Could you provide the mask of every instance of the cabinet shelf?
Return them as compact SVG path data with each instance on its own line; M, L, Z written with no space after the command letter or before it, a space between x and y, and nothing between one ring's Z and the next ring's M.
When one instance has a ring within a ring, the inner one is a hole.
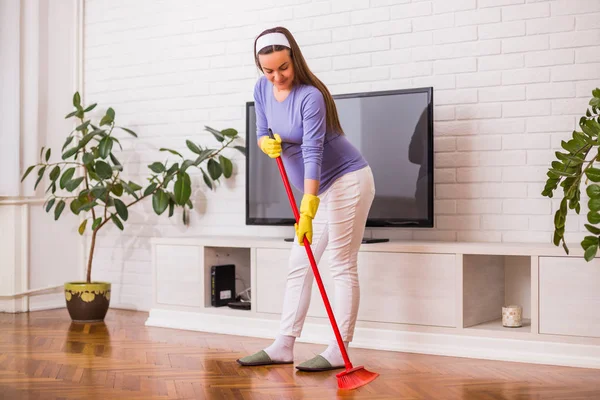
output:
M497 331L527 333L531 333L531 320L523 318L521 327L504 327L502 324L502 319L501 318L491 321L484 322L467 328L466 329L482 330L493 331Z

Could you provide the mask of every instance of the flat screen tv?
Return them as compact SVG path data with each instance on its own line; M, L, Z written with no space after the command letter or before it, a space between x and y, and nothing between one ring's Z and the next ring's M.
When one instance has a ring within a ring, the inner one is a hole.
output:
M366 223L367 227L433 227L433 87L337 95L333 95L344 132L350 142L359 149L369 164L374 175L376 194ZM270 225L293 226L295 221L276 161L268 157L257 147L255 102L246 102L246 137L247 141L246 174L246 225ZM303 194L292 186L297 206L301 200Z

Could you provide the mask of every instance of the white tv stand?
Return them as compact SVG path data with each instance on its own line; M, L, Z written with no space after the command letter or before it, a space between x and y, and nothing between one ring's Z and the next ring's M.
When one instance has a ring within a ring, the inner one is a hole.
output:
M600 368L600 259L587 264L576 244L572 244L571 255L567 256L562 249L549 244L426 242L392 240L385 243L362 244L359 254L359 272L361 288L361 302L354 340L350 346L374 349ZM273 338L277 332L287 270L289 250L293 244L277 238L229 237L199 237L195 238L153 238L153 305L146 325L266 338ZM236 264L237 293L251 286L252 301L251 310L236 310L225 307L212 307L210 299L210 269L213 264ZM300 341L325 344L333 336L320 295L315 284L305 328ZM524 324L519 328L505 328L501 322L502 305L517 304L523 306ZM331 300L333 295L326 251L318 267Z

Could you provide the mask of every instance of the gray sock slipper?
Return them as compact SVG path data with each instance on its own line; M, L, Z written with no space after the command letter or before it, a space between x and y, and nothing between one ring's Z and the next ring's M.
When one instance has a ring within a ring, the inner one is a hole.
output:
M271 359L267 353L263 349L255 354L244 357L240 359L236 360L240 365L245 366L258 366L265 365L286 364L292 364L294 361L275 361Z
M318 355L313 358L302 363L296 366L297 370L308 372L316 372L327 371L337 369L344 368L344 365L340 366L332 366L330 362L321 355Z

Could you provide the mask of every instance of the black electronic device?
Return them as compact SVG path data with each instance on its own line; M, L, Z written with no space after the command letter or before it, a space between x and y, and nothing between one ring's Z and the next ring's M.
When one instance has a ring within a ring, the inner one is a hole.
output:
M218 307L225 306L229 303L235 301L236 296L235 283L235 264L227 264L225 265L215 265L211 267L211 306Z
M341 125L348 140L359 149L369 164L374 176L376 192L366 223L366 227L405 228L433 228L434 217L433 186L434 182L433 101L433 87L422 87L409 89L333 95ZM247 225L270 225L293 226L295 221L290 210L289 200L283 187L276 163L264 155L257 145L246 147L246 208L245 213ZM254 102L246 102L246 143L256 143L256 119ZM292 186L297 203L302 197L302 193ZM364 243L374 243L373 239L365 238Z

